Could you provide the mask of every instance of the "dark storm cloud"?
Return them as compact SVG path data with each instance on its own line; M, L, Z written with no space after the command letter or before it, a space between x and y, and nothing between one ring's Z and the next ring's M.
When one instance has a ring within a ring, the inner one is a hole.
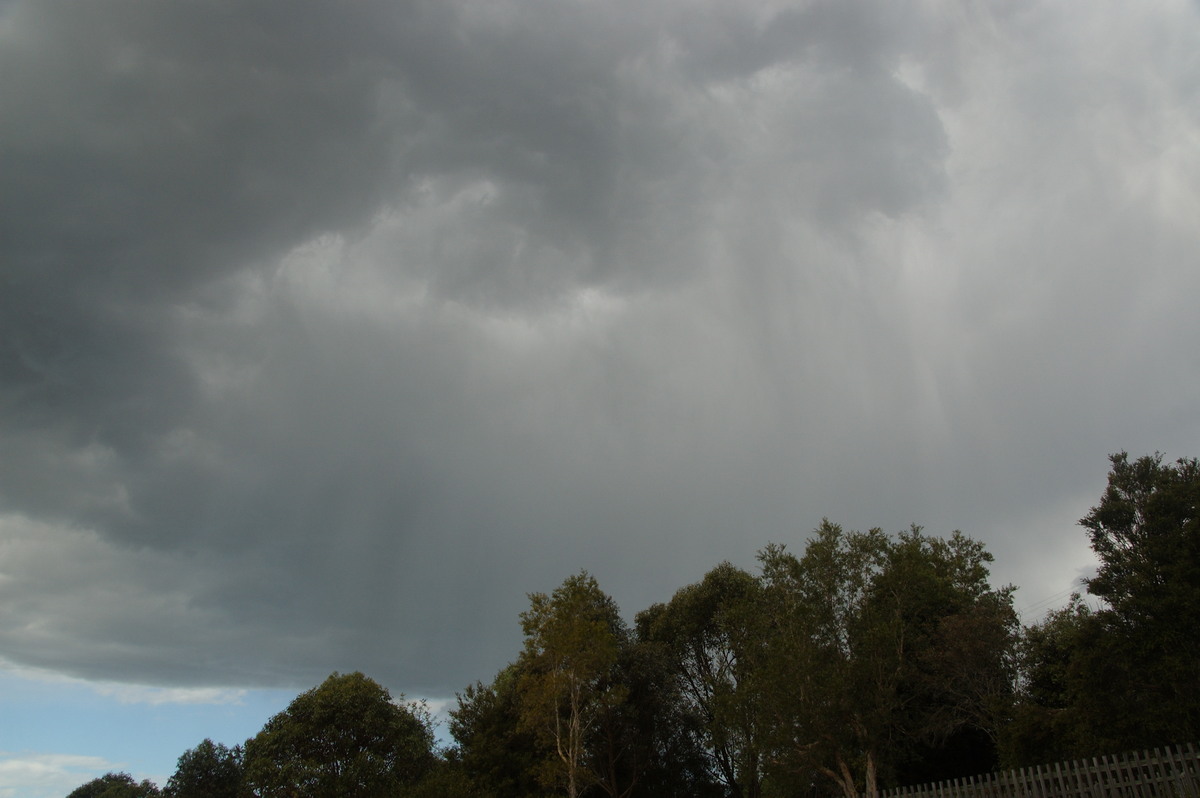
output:
M0 11L0 501L0 659L96 678L175 684L307 684L334 669L363 669L404 690L446 695L513 657L524 595L588 567L632 614L728 558L747 566L768 540L799 541L824 515L852 526L963 528L997 552L999 578L1028 586L1030 604L1061 590L1087 565L1086 540L1072 525L1099 493L1109 450L1196 452L1196 331L1197 97L1184 7L1148 14L1027 3L1016 10L830 3L135 3L10 3Z
M71 428L68 434L127 447L169 428L194 391L173 352L164 311L222 275L247 267L312 231L350 224L372 210L387 179L387 138L371 128L381 67L366 54L360 62L348 36L315 8L270 7L235 18L212 4L47 4L12 5L5 13L4 69L6 84L0 236L6 243L2 349L6 389L32 424Z

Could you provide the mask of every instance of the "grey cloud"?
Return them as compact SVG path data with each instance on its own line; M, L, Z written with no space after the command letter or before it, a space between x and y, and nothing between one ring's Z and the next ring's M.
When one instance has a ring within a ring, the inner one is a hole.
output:
M1106 6L1085 12L1093 32L1129 28L1150 65L1111 85L1112 65L1064 12L1034 3L1014 16L837 4L257 3L232 5L10 3L0 18L0 68L14 78L0 114L0 447L0 658L90 677L177 684L306 684L333 669L362 669L409 692L447 695L514 656L524 597L585 566L633 613L726 559L752 566L754 551L772 539L798 544L823 515L852 526L964 528L998 553L997 572L1043 598L1088 564L1075 521L1102 487L1104 456L1114 448L1194 454L1196 382L1194 295L1196 176L1194 90L1181 49L1151 47L1168 22Z

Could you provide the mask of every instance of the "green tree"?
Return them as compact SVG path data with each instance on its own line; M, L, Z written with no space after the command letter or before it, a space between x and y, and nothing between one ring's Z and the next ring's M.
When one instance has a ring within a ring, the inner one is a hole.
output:
M1195 739L1200 733L1200 642L1195 630L1200 627L1200 464L1194 459L1165 464L1160 453L1131 460L1126 452L1110 455L1111 470L1099 503L1081 520L1100 563L1095 577L1087 581L1088 592L1104 603L1094 611L1075 595L1068 606L1025 630L1022 645L1021 699L1005 739L1006 761L1017 766L1053 757L1074 758Z
M664 648L652 642L636 639L623 642L608 682L624 692L624 700L604 702L601 706L594 734L589 745L589 760L597 772L599 788L611 798L627 798L638 795L666 798L673 795L697 798L702 792L695 776L700 772L698 750L688 744L694 739L684 734L677 684Z
M760 554L764 585L764 649L760 676L777 780L791 780L796 791L819 781L818 776L827 778L848 797L876 789L880 736L877 720L890 711L891 683L875 684L876 676L886 679L896 670L884 659L891 653L886 645L872 645L866 620L869 588L874 577L883 569L888 541L881 531L845 534L840 527L824 521L799 559L778 545L769 546Z
M187 751L179 757L176 770L163 789L163 794L168 798L239 798L245 794L242 750L238 745L232 749L206 738L194 748Z
M1200 462L1191 458L1165 464L1160 453L1131 460L1126 452L1111 455L1107 485L1097 505L1080 521L1100 562L1096 576L1087 581L1088 592L1105 602L1097 612L1069 611L1028 632L1034 655L1026 665L1028 685L1021 712L1022 719L1039 718L1053 723L1031 724L1023 733L1034 737L1066 727L1073 757L1194 740L1200 733L1200 582ZM1062 685L1057 694L1036 689L1053 673Z
M994 589L989 585L987 564L993 560L982 544L954 531L949 538L928 537L915 527L891 541L885 568L872 588L873 623L882 628L899 626L897 688L899 703L889 755L892 784L908 784L957 777L992 770L998 763L999 737L1013 705L1019 623L1012 606L1013 587Z
M91 780L72 791L66 798L158 798L161 794L157 787L147 779L137 783L130 774L122 772L118 773L110 772L98 778Z
M422 705L396 703L385 688L358 672L343 675L335 672L317 687L296 697L286 710L272 717L257 736L247 741L245 748L245 770L248 785L262 798L300 795L317 798L392 796L420 780L431 766L433 738L431 719Z
M464 773L485 794L501 798L517 798L542 795L536 776L537 765L550 754L533 732L522 724L520 698L517 687L520 680L520 665L512 664L503 669L489 686L478 682L457 695L457 707L450 711L449 731L458 745L458 753Z
M710 781L722 784L731 798L756 798L760 793L763 761L757 693L748 677L753 650L761 644L754 620L761 586L754 576L726 562L707 573L701 582L679 589L668 604L657 604L637 615L638 637L664 646L682 712L678 733L694 737Z
M627 691L612 678L622 644L628 635L616 606L588 573L582 572L566 579L552 594L530 593L530 609L520 615L526 643L520 661L519 693L521 726L535 734L553 754L542 761L539 773L544 784L565 786L569 798L577 798L586 787L602 782L591 747L602 716L625 701Z
M1144 456L1130 463L1127 452L1110 456L1111 469L1102 499L1079 523L1087 529L1100 565L1096 576L1087 582L1088 592L1105 600L1119 622L1152 632L1164 654L1173 649L1195 650L1197 622L1200 618L1200 461L1180 459L1174 464L1162 464L1162 455Z
M948 539L924 536L917 526L893 539L878 530L848 533L825 520L799 559L779 546L769 546L762 554L764 593L762 664L759 677L770 730L772 782L784 789L809 791L822 776L846 797L869 793L926 769L948 745L964 745L972 757L981 745L994 757L994 739L1011 696L1012 654L1016 625L1009 588L993 590L987 581L990 556L980 544L956 532ZM941 756L941 766L954 765L953 757Z
M1019 665L1018 698L1011 720L1003 730L1001 740L1002 764L1008 767L1021 767L1075 758L1088 751L1097 753L1096 742L1089 734L1082 712L1088 701L1085 692L1103 686L1092 681L1094 669L1086 660L1093 659L1084 652L1099 643L1097 636L1102 630L1097 616L1076 593L1066 607L1049 613L1043 620L1024 629L1019 642ZM1101 652L1093 664L1108 670L1105 653Z
M485 789L467 774L459 757L453 748L436 757L431 768L418 783L402 793L403 798L499 798L502 794Z

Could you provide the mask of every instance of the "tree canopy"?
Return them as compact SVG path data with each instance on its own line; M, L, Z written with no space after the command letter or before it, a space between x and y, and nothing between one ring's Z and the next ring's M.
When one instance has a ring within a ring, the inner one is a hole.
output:
M1006 742L1015 763L1039 761L1049 748L1066 756L1084 756L1193 740L1200 736L1200 598L1200 462L1191 458L1165 464L1160 453L1131 460L1126 452L1112 455L1107 485L1098 502L1080 522L1087 531L1100 564L1095 577L1086 581L1088 593L1104 602L1093 611L1079 596L1066 608L1027 630L1021 703Z
M317 687L296 697L286 710L272 717L257 736L247 741L245 749L245 770L248 786L263 798L299 794L313 798L372 798L395 795L402 788L417 782L432 765L433 732L428 714L419 706L396 703L387 689L360 673L340 674L335 672Z
M918 527L892 538L878 530L847 532L826 520L799 558L776 545L762 552L764 591L761 661L758 678L776 781L790 781L795 789L806 788L823 775L846 797L908 780L916 766L926 769L921 777L938 778L967 774L946 772L966 764L986 770L995 760L995 742L1000 720L1010 698L1011 666L1017 626L1009 588L993 589L987 582L990 557L981 544L957 532L946 539L926 536ZM957 746L954 757L938 757L938 751L953 743Z
M1179 459L1175 464L1163 464L1161 454L1145 456L1130 462L1127 453L1112 455L1108 485L1099 503L1079 523L1088 530L1093 549L1101 562L1097 574L1087 582L1088 592L1105 600L1113 615L1124 623L1151 629L1165 637L1163 643L1195 647L1200 616L1200 461Z
M231 749L207 738L194 748L187 751L179 757L176 770L163 789L163 795L167 798L240 798L244 791L244 773L241 747Z
M137 783L130 774L122 772L111 772L85 783L68 794L67 798L158 798L161 794L155 785L147 779Z
M611 677L628 634L614 601L601 590L594 577L584 572L568 577L552 594L530 593L530 608L520 616L525 638L519 685L521 725L539 737L553 753L541 762L542 779L547 785L562 784L570 798L575 798L590 784L602 782L602 774L589 749L589 740L598 730L602 717L626 699L627 689Z
M708 573L699 583L679 589L669 603L652 606L636 617L640 637L662 645L667 653L682 715L681 734L693 733L708 777L735 798L756 798L760 793L764 760L757 702L749 676L753 650L761 644L754 618L760 604L760 583L752 574L724 562Z
M457 695L457 707L450 711L449 731L458 745L458 756L467 775L484 791L497 795L538 796L543 789L537 778L537 767L549 754L535 733L522 723L519 690L520 666L512 664L503 669L489 685L478 681Z

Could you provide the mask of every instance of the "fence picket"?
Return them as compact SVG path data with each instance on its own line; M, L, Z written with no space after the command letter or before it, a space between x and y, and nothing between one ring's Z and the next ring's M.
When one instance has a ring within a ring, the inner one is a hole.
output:
M1119 774L1116 770L1115 758L1110 755L1103 755L1099 758L1104 769L1104 781L1107 794L1113 798L1124 798L1124 793L1120 781Z
M1188 742L1186 753L1181 750L1181 762L1185 765L1177 770L1180 779L1179 784L1182 795L1195 795L1200 794L1200 767L1197 763L1200 759L1193 744Z
M1136 798L1136 787L1133 780L1133 774L1128 762L1128 758L1123 756L1114 755L1113 759L1116 769L1118 780L1121 786L1123 798Z
M1133 764L1132 771L1136 788L1136 795L1140 798L1154 798L1149 790L1148 779L1146 769L1146 763L1147 757L1142 754L1145 752L1133 752L1130 758Z
M1093 794L1098 798L1119 798L1119 794L1113 791L1110 777L1108 761L1103 755L1092 758L1093 768Z

